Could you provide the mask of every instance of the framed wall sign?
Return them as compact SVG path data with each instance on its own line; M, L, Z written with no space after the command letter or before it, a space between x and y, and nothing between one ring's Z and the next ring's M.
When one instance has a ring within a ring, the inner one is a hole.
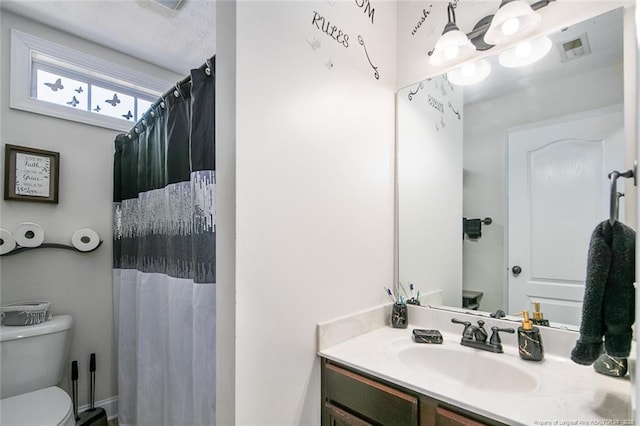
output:
M5 144L5 166L4 199L9 200L54 203L58 204L59 156L58 152L49 151L21 146Z

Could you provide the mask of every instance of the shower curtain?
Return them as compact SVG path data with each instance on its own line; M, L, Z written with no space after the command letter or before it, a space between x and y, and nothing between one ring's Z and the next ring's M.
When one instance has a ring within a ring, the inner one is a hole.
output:
M114 309L118 370L118 416L120 425L210 425L215 423L215 200L214 68L208 64L191 71L190 79L177 84L174 91L156 102L129 134L118 135L115 141L113 226L113 265Z

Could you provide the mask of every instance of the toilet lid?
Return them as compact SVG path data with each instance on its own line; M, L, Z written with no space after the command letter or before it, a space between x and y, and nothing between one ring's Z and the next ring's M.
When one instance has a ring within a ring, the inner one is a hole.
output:
M67 393L58 387L53 386L43 389L23 394L18 395L0 400L0 425L5 426L23 425L56 426L63 424L72 416L73 407L71 399Z

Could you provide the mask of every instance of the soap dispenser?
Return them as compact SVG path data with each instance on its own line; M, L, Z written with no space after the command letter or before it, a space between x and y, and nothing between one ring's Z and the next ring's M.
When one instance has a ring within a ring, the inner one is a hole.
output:
M523 311L522 313L523 319L522 324L518 329L518 346L520 357L525 360L540 361L543 359L544 353L542 338L540 331L537 327L534 327L532 322L529 318L529 311Z
M533 303L534 307L533 317L531 321L534 325L549 326L549 321L546 319L544 319L543 314L540 310L540 304L539 302L535 302Z

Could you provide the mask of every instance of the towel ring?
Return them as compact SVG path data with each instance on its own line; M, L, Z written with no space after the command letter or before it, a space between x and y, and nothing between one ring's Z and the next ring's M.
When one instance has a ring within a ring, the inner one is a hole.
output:
M630 178L634 178L634 185L637 185L637 162L634 162L634 168L624 171L626 172L613 171L608 174L610 181L610 213L609 222L612 226L618 219L619 215L619 202L620 194L617 190L617 180L619 177Z

